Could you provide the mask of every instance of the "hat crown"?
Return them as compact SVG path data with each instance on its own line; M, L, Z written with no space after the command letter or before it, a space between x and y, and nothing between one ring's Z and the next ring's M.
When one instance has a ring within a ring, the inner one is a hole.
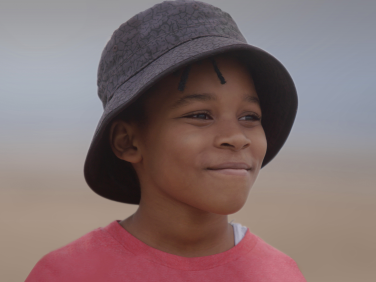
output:
M165 1L150 8L136 15L121 25L113 34L111 38L103 50L98 70L98 95L102 102L105 108L115 91L130 78L166 52L183 43L196 38L210 36L214 36L231 38L246 43L245 39L239 30L235 22L229 14L216 7L202 2L194 1Z

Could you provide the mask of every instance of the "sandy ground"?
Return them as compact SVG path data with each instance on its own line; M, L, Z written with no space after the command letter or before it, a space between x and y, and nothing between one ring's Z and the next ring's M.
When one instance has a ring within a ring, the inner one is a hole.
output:
M284 152L262 171L243 209L228 218L247 226L250 230L275 247L292 257L297 262L307 281L336 282L358 281L367 282L376 281L376 175L375 154L365 153L342 153L308 152ZM103 199L95 194L86 186L81 172L82 158L78 162L61 164L60 168L65 166L71 168L66 170L37 165L1 165L0 185L0 281L7 282L24 281L28 274L39 259L45 254L70 242L95 228L106 225L116 219L124 219L135 211L135 206L122 204ZM46 163L39 158L39 163Z

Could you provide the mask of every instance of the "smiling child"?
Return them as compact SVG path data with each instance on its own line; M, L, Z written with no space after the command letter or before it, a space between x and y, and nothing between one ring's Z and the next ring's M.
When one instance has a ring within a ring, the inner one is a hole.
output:
M295 262L287 256L266 243L240 224L228 222L228 215L239 211L244 205L261 168L275 156L283 145L291 129L297 109L297 96L292 80L285 68L272 56L258 48L248 45L230 16L216 7L197 1L166 1L138 14L117 29L103 51L98 71L98 92L104 106L104 113L99 123L85 163L85 177L88 184L97 194L112 200L139 205L136 212L122 221L116 220L105 227L96 229L73 242L44 256L33 269L26 281L255 281L305 281Z

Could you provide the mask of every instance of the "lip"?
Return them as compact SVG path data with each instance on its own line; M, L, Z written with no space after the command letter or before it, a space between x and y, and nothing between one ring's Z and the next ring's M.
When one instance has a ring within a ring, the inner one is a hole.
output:
M228 163L224 163L209 167L207 170L216 174L232 175L237 176L244 176L248 175L250 170L251 170L251 167L245 163L226 162Z
M251 168L252 167L247 164L242 162L226 162L228 163L224 163L212 166L207 169L210 170L221 170L225 169L240 170L250 170Z

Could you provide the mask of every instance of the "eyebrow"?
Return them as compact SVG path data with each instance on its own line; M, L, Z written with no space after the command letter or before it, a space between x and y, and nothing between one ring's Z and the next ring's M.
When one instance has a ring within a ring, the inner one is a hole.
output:
M210 93L203 93L201 94L193 94L187 95L182 97L173 104L171 108L175 109L185 105L189 104L194 101L214 101L218 99L212 94Z
M215 95L210 93L201 93L197 94L190 94L183 97L182 97L174 103L170 108L175 109L191 103L194 101L216 101L217 99ZM244 97L243 101L245 102L256 103L260 105L259 98L257 97L252 96L248 94L245 94Z
M245 95L244 96L244 101L252 103L256 103L256 104L260 105L260 102L258 97L252 96L247 94Z

